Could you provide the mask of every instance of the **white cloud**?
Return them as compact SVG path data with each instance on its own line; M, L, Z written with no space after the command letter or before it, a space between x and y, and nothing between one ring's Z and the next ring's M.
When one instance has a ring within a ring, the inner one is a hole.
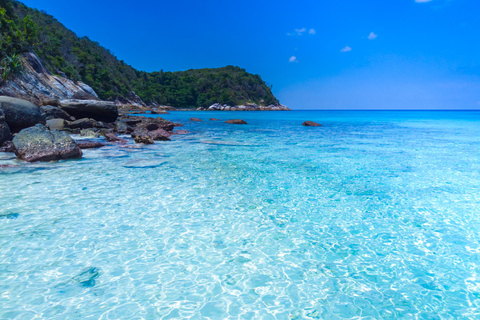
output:
M416 3L423 3L430 2L433 0L415 0Z
M291 56L289 60L290 63L298 62L297 57L295 56Z
M348 46L346 46L339 51L341 52L344 53L342 52L347 52L352 51L352 48Z
M311 28L308 33L311 35L315 35L316 34L316 30L312 28Z
M379 36L373 32L371 32L368 37L369 40L373 40L377 38Z
M295 29L295 31L298 35L302 35L305 31L306 33L306 28L303 28L299 29Z

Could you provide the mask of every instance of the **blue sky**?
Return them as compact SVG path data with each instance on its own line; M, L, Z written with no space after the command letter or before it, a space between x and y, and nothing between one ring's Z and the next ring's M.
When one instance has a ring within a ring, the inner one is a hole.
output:
M295 109L480 109L480 0L379 0L251 1L205 1L103 0L66 1L62 0L22 0L26 5L46 11L81 36L86 35L109 49L119 58L138 69L149 71L163 70L172 71L230 65L238 65L250 72L260 74L267 83L272 84L274 93L283 104Z

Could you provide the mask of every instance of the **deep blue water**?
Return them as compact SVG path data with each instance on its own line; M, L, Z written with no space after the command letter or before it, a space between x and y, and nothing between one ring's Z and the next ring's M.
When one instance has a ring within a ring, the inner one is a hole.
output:
M24 164L16 168L0 169L0 319L399 319L480 319L480 112L451 111L295 111L291 112L173 112L163 118L183 123L190 134L174 136L173 140L138 149L111 147L85 151L83 159L48 163ZM242 118L249 125L234 125L209 121L210 116L221 119ZM19 164L11 154L0 154L0 164ZM324 127L304 127L300 124L307 119L322 123ZM205 122L189 122L189 117L199 117Z

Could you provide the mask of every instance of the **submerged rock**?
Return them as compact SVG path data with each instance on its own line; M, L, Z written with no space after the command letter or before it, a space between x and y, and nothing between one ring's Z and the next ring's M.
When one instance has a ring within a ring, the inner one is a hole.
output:
M10 129L8 125L5 120L5 115L3 110L1 108L0 111L0 146L2 146L5 142L10 140L11 138L11 134Z
M76 142L80 149L89 149L100 148L105 146L105 144L99 142L84 140L78 140L80 141L76 141Z
M234 124L247 124L247 122L243 120L239 119L232 119L225 121L225 123Z
M123 167L128 168L155 168L160 166L166 163L168 161L163 160L153 159L135 159L137 160L133 160L126 162L123 166Z
M198 118L193 117L189 119L191 120L190 121L198 122L202 122L202 120Z
M12 141L15 147L15 153L18 158L29 162L40 161L48 161L73 158L78 158L82 156L82 152L73 139L65 132L53 130L54 131L49 131L44 125L38 124L36 126L25 129L19 132Z
M105 136L106 140L110 142L118 142L122 144L126 144L127 142L126 140L118 137L115 134L111 133L106 133Z
M304 126L310 126L315 127L322 126L321 124L311 121L306 121L301 124Z
M99 268L91 267L93 268L89 268L73 278L73 281L78 283L83 287L87 287L89 288L95 286L96 282L96 280L100 275L100 270Z
M18 132L23 129L36 125L38 123L45 124L45 119L42 115L39 107L30 102L26 100L3 96L0 96L0 107L4 112L5 120L9 127L12 132Z
M220 119L214 118L210 118L209 121L220 121Z
M98 121L111 122L115 122L118 116L118 111L117 107L114 102L91 100L78 100L73 99L69 100L61 100L60 105L61 109L65 111L69 114L77 118L90 118L94 119Z

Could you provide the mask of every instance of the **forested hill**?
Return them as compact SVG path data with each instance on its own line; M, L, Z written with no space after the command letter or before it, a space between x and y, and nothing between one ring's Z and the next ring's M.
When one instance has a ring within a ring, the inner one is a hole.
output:
M239 67L229 66L223 68L190 70L181 72L157 72L149 73L137 70L117 58L107 49L86 37L80 38L50 15L38 10L30 8L15 0L0 0L0 41L1 77L5 80L14 76L18 69L16 63L23 52L34 51L42 60L45 66L54 74L65 75L72 80L84 82L92 87L102 99L112 100L118 97L127 97L132 90L145 101L182 108L197 107L206 107L214 103L233 105L252 103L260 105L279 104L277 100L260 76L251 74Z

